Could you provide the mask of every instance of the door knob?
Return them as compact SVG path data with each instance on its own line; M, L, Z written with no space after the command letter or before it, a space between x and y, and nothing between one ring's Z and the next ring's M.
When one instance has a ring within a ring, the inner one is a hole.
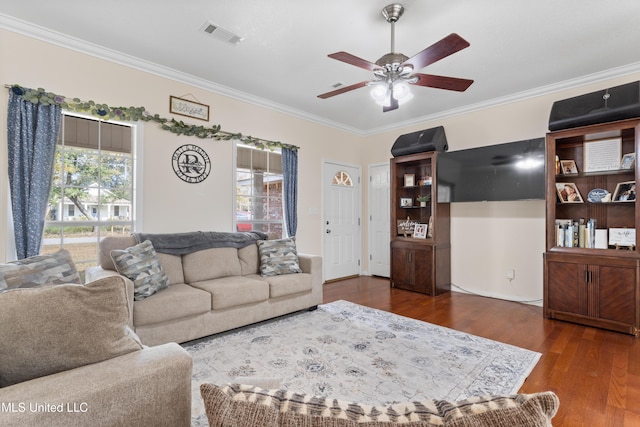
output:
M329 230L328 228L326 231L326 234L330 234L331 232L330 228Z

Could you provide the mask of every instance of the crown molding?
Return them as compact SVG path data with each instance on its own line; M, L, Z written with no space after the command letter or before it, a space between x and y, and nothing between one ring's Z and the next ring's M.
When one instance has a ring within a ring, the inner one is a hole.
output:
M20 20L0 13L0 28L4 29L62 47L182 83L223 95L235 99L350 133L362 137L369 136L418 125L418 124L473 112L569 89L580 86L620 77L640 72L640 62L569 80L465 106L428 115L382 127L365 130L352 127L293 108L203 79L129 55Z
M122 65L145 72L220 94L232 98L280 112L293 116L356 134L361 134L360 130L313 115L281 104L221 85L212 82L186 73L110 49L29 23L0 13L0 28L1 28L81 53Z
M546 95L590 84L596 83L637 73L640 73L640 62L610 69L600 73L596 73L532 89L508 95L503 97L495 98L482 102L425 116L402 122L394 123L393 126L382 127L371 129L365 136L375 135L381 133L417 125L421 123L438 120L500 106Z

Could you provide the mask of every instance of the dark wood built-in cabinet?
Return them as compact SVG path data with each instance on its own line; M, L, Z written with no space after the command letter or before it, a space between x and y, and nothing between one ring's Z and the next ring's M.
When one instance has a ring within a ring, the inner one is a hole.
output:
M395 287L431 295L437 295L450 291L451 282L450 257L450 204L437 202L436 164L437 152L427 152L396 157L391 160L391 238L390 249L391 285ZM414 223L426 226L424 238L414 236ZM429 198L424 207L420 205L419 196L425 196Z
M600 155L596 163L608 156L605 152L600 153L592 146L585 152L585 144L595 143L620 140L621 156L637 153L640 146L640 118L552 132L547 134L546 173L546 246L544 256L544 313L545 317L613 330L638 336L640 331L640 253L635 240L630 244L616 245L609 241L610 231L621 232L638 230L640 223L640 211L636 197L629 201L615 200L616 189L621 190L626 183L639 182L639 173L635 163L629 168L608 168L604 170L585 171L585 155ZM598 248L591 244L587 224L590 219L595 220L595 229L606 230L606 237L598 241ZM561 190L565 185L574 186L580 194L582 202L563 202ZM577 173L561 167L557 172L556 160L564 161L573 160L577 167ZM571 243L566 230L570 221L578 230Z

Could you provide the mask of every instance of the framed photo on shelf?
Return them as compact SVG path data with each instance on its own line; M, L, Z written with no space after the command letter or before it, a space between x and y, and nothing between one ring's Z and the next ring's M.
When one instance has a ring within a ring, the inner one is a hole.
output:
M425 239L427 234L427 224L416 224L414 230L413 236L414 238L418 238Z
M412 207L413 205L413 199L411 198L400 198L400 206L403 207Z
M636 230L633 228L609 228L609 240L608 244L611 246L633 247L636 246Z
M408 237L412 235L414 231L417 221L412 220L408 217L407 219L397 220L397 235Z
M583 172L591 172L617 170L620 169L620 160L622 156L621 149L621 138L615 138L592 141L585 141L583 145L583 151L584 161Z
M556 183L557 193L561 203L583 203L583 200L580 194L578 189L574 183Z
M635 165L635 153L628 153L630 154L626 154L622 157L621 162L620 169L633 169Z
M577 166L574 160L562 160L560 161L562 174L577 174L578 172Z
M404 186L407 187L411 187L415 186L415 174L404 174Z
M636 194L635 181L628 181L626 182L622 182L617 184L613 197L613 202L634 202L636 198Z

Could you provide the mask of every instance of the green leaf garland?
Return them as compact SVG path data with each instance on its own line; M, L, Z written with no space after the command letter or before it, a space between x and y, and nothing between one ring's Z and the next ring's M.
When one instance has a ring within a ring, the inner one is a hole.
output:
M106 121L113 119L124 121L141 121L158 123L162 129L177 135L192 136L203 139L226 140L236 139L245 144L249 144L261 149L287 148L296 151L299 147L293 145L246 136L241 134L222 131L220 125L206 126L191 125L174 119L169 119L147 112L144 107L111 107L106 104L98 104L93 101L82 101L76 97L72 99L46 91L41 88L36 89L24 88L19 85L15 84L9 88L14 94L22 96L24 100L37 104L48 105L59 105L62 109L91 115Z

